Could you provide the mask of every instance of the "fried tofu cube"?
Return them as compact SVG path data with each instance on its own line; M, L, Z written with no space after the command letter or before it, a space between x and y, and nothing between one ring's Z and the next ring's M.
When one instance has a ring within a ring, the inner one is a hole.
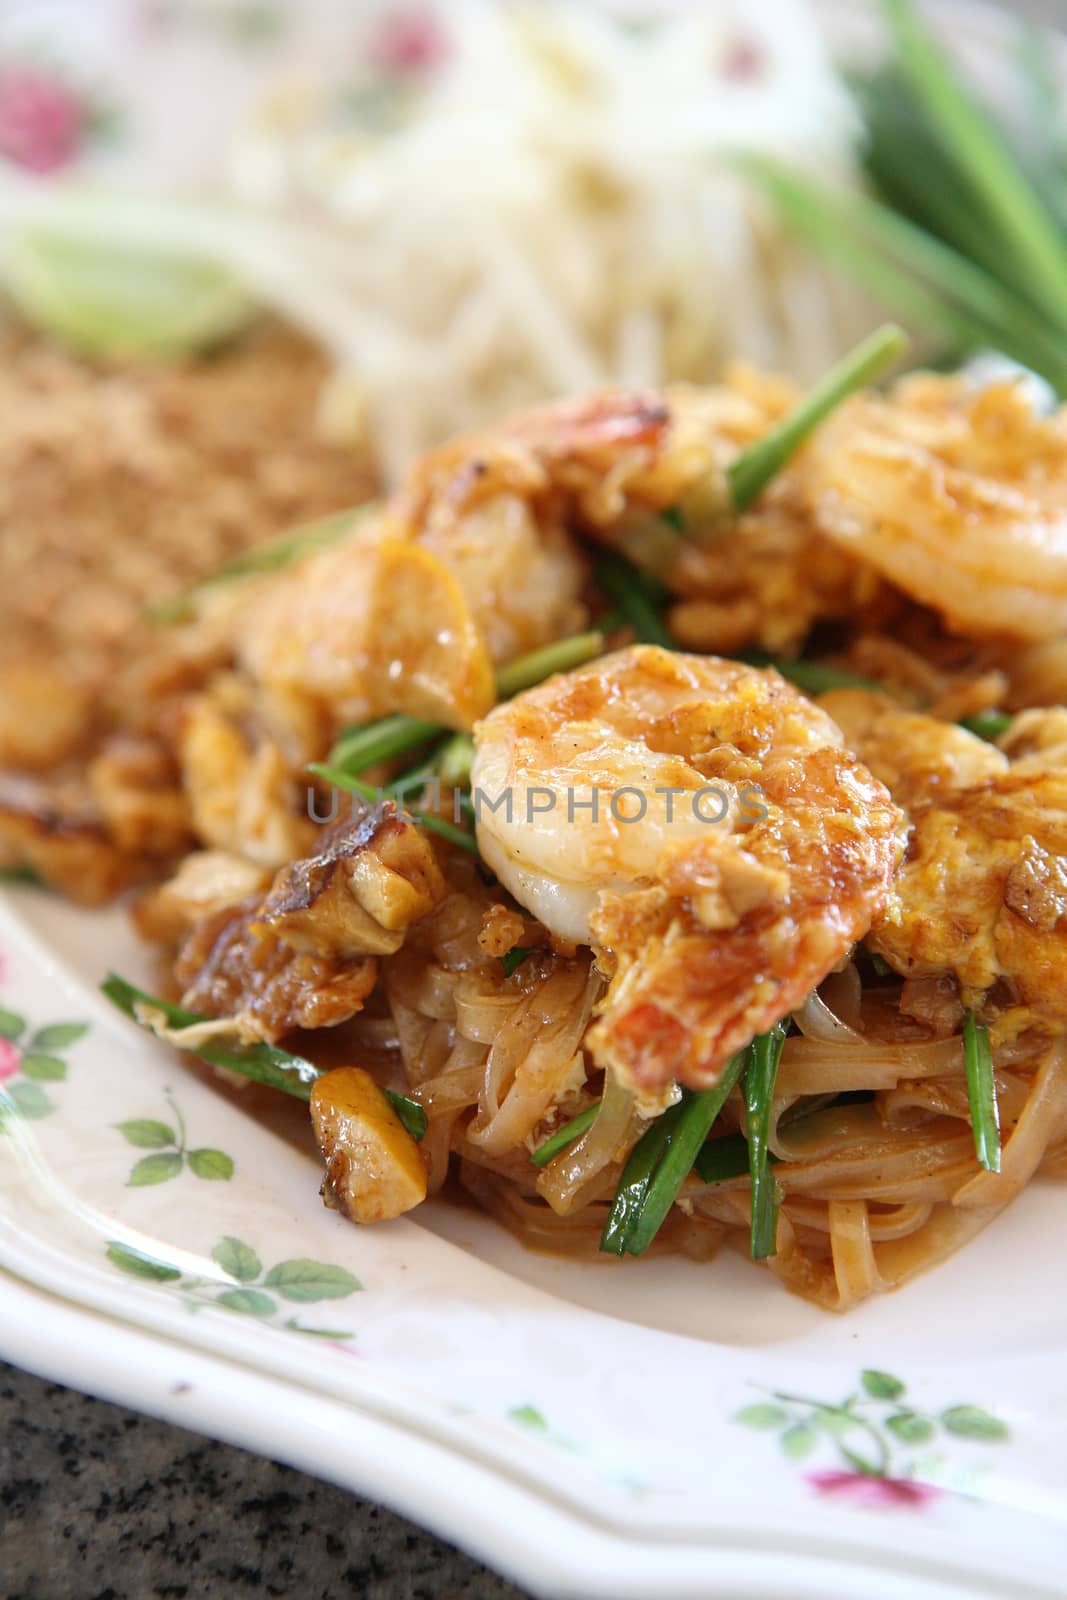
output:
M370 1074L357 1067L344 1067L326 1073L315 1082L311 1095L311 1117L327 1168L322 1193L327 1204L356 1222L368 1223L395 1218L417 1206L427 1195L427 1171L416 1141L406 1131L386 1096Z

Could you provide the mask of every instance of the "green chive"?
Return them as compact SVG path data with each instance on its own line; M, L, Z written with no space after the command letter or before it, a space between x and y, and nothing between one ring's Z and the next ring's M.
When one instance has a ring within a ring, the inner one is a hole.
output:
M1067 382L1067 340L1057 327L1042 320L1024 300L965 255L886 206L861 195L839 193L765 159L746 156L742 167L765 189L794 232L912 322L969 350L993 346L1044 376L1061 390Z
M775 1253L778 1204L777 1186L769 1168L767 1144L776 1076L784 1042L787 1024L781 1023L753 1041L744 1078L744 1094L746 1109L746 1137L748 1146L751 1195L750 1253L753 1260L765 1259Z
M894 977L899 976L885 959L878 952L868 952L870 962L876 974L880 977Z
M702 1182L709 1185L745 1176L749 1170L749 1149L744 1135L737 1133L708 1139L697 1156L694 1167ZM769 1153L768 1158L771 1164L777 1164L778 1158Z
M598 585L622 614L641 642L657 645L667 649L674 649L674 643L662 619L655 601L651 599L643 576L635 566L619 553L614 551L601 553L594 563L594 578Z
M401 798L414 789L421 789L438 776L437 754L435 749L434 753L385 785L382 791L387 797Z
M1015 718L1011 714L997 710L989 710L959 719L959 726L989 742L995 742L1012 724Z
M431 812L412 807L407 813L416 824L477 856L479 852L476 841L467 830ZM367 804L374 806L380 802L380 792L347 773L324 763L309 764L308 771L338 788L358 794Z
M561 1152L580 1137L594 1122L599 1112L601 1102L598 1100L561 1127L533 1152L531 1159L536 1166L544 1168Z
M685 1107L684 1099L658 1117L645 1131L632 1150L623 1170L599 1246L600 1251L621 1256L627 1252L629 1239L645 1204L655 1171L670 1141L671 1133Z
M748 508L822 420L856 390L869 384L907 349L909 341L903 330L892 324L887 324L868 337L830 371L792 412L738 458L728 470L728 479L734 510L739 513Z
M412 1138L419 1142L424 1138L428 1126L428 1118L425 1108L418 1102L398 1092L384 1088L383 1093L392 1106L405 1129Z
M311 1086L324 1071L307 1059L268 1044L228 1045L215 1040L185 1044L178 1038L170 1038L167 1042L203 1060L306 1101L310 1100ZM164 1014L171 1028L179 1030L199 1025L211 1019L143 992L115 973L110 973L100 990L123 1013L148 1031L153 1030L137 1016L137 1005L148 1006ZM428 1126L427 1112L419 1103L400 1093L385 1088L383 1092L392 1105L407 1132L418 1141L422 1139Z
M554 674L570 670L601 655L604 648L604 636L600 630L591 630L552 643L523 656L500 668L496 677L496 690L499 701L509 699L524 690L539 684Z
M1021 264L1026 262L1033 299L1044 307L1056 326L1067 325L1067 254L1062 237L996 131L954 73L944 53L920 19L910 0L883 0L895 36L900 65L922 107L971 186L975 202L984 209L990 228L996 230L1004 247Z
M475 750L473 740L467 734L456 734L446 742L442 750L438 767L438 774L443 785L454 789L469 786L471 779L471 771Z
M406 752L416 745L441 734L440 724L402 715L392 715L342 734L330 752L330 764L354 775Z
M0 884L42 886L44 881L38 872L27 864L0 868Z
M304 1100L309 1100L312 1085L321 1070L307 1059L267 1044L244 1045L210 1040L195 1044L183 1044L179 1038L168 1041L204 1060ZM178 1030L195 1026L209 1020L202 1015L177 1006L141 991L115 973L110 973L101 987L102 992L119 1010L143 1027L148 1027L137 1015L137 1005L146 1005L164 1014L170 1027Z
M982 1167L997 1174L1001 1169L1001 1149L999 1117L993 1060L988 1029L976 1020L972 1010L966 1010L963 1029L963 1043L969 1104L976 1156Z
M713 1124L744 1069L747 1052L739 1051L727 1062L714 1088L689 1095L682 1103L682 1111L671 1133L642 1205L628 1233L626 1248L631 1255L639 1255L648 1249L673 1206L705 1142Z
M206 591L219 585L284 569L301 557L338 541L354 531L379 509L376 501L365 505L347 509L299 526L254 547L220 566L207 577L151 608L149 614L152 620L159 623L170 623L186 620L193 614L196 600Z
M533 951L529 948L517 945L499 958L506 978L510 978L521 964Z

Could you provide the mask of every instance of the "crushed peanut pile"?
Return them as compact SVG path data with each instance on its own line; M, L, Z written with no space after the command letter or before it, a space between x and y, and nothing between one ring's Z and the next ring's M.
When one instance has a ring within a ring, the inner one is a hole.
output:
M25 664L47 662L90 690L105 683L115 666L136 651L147 627L145 608L269 535L365 498L372 489L371 466L354 446L325 439L319 423L319 399L328 364L315 347L280 326L266 326L210 358L185 365L130 369L96 368L28 335L8 334L0 350L0 699L26 677Z

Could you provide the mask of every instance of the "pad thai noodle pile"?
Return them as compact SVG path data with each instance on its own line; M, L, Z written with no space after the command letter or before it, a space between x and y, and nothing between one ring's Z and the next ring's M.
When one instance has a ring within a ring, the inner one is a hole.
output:
M390 500L297 531L164 606L154 645L116 679L110 712L78 748L69 730L0 792L0 834L9 860L88 904L131 890L137 927L159 950L168 978L155 997L112 975L105 990L138 1023L210 1064L305 1099L324 1161L324 1200L360 1223L396 1217L456 1183L530 1246L592 1258L675 1251L702 1261L732 1244L821 1307L842 1310L939 1262L985 1226L1038 1172L1059 1175L1067 1153L1067 413L1038 415L1024 383L916 374L872 390L901 341L883 330L804 398L785 380L736 369L722 388L603 392L534 411L425 455Z

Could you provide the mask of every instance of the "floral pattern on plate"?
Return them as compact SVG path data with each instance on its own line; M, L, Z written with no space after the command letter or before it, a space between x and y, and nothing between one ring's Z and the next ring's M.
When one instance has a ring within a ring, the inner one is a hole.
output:
M866 1368L860 1374L859 1386L842 1401L832 1402L771 1389L766 1399L749 1404L735 1414L733 1421L777 1435L780 1449L789 1461L799 1463L833 1450L841 1465L805 1473L806 1480L819 1494L862 1507L922 1507L937 1499L945 1490L926 1480L943 1466L944 1451L912 1455L913 1447L930 1447L941 1436L983 1443L1003 1442L1010 1436L1006 1423L977 1405L957 1403L935 1412L912 1405L903 1380L880 1369Z
M212 1250L211 1259L231 1278L229 1287L199 1276L183 1274L181 1268L113 1241L107 1247L107 1258L115 1267L135 1278L173 1285L191 1311L209 1304L295 1332L336 1341L346 1341L355 1337L353 1331L305 1325L294 1312L284 1319L278 1300L301 1304L343 1299L362 1289L361 1281L344 1268L303 1257L280 1261L267 1271L254 1248L236 1236L225 1235Z
M5 1112L14 1111L28 1120L36 1120L51 1115L58 1108L46 1086L64 1082L69 1071L65 1053L88 1033L88 1025L82 1022L55 1022L32 1028L21 1014L5 1007L0 1009L0 1133L3 1129Z

